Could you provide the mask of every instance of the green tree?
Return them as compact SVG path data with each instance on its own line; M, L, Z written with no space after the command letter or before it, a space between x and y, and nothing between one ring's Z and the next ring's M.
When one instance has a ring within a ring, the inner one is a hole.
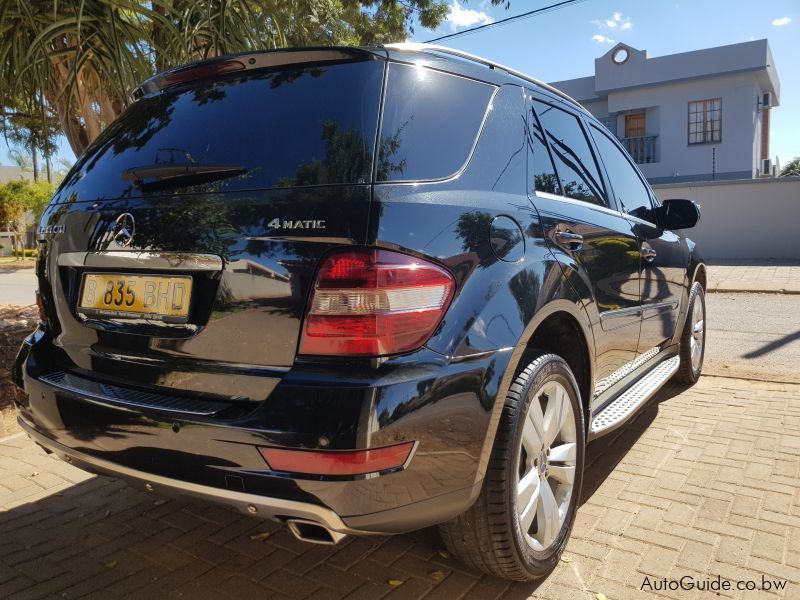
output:
M785 167L781 170L780 177L789 177L800 176L800 157L795 157L794 159L787 163Z
M78 156L92 140L127 107L133 88L154 73L173 66L223 54L289 46L381 43L406 39L416 18L423 27L434 28L440 24L449 10L446 0L0 0L0 111L21 118L39 115L42 129L49 120L55 120ZM492 0L492 4L509 4L504 0Z
M0 229L14 232L14 252L24 255L24 234L28 223L27 215L31 216L34 223L38 222L53 193L53 186L47 182L33 182L25 180L14 180L0 185Z
M32 168L31 158L26 154L15 148L11 148L8 153L8 158L17 166L24 171L30 172Z
M8 192L7 185L0 185L0 230L12 232L14 234L13 239L13 251L16 256L19 250L24 248L23 240L25 209L22 199Z

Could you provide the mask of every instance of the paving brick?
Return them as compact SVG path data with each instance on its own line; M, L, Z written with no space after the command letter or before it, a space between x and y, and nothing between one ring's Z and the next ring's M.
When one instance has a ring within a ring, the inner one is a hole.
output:
M702 519L708 519L721 522L725 522L731 504L730 500L723 500L712 498L707 498L703 503L698 513L698 517Z
M665 513L667 511L651 508L653 507L643 507L633 519L632 526L656 530L664 519Z
M749 555L750 541L740 539L731 537L723 537L719 545L716 550L716 560L720 562L741 567L744 566Z
M107 478L91 476L41 453L28 439L0 442L0 507L11 507L0 513L0 597L61 597L190 598L434 598L594 598L599 591L614 599L647 597L639 588L644 577L692 575L735 579L786 578L800 591L800 388L704 376L694 388L665 390L656 399L659 404L610 437L593 442L587 453L586 481L573 533L563 560L548 578L533 584L513 584L475 573L452 557L438 556L442 546L434 528L391 538L349 538L334 548L299 543L280 524L254 519L217 506L177 500L165 501ZM660 597L689 598L693 595L668 593ZM250 539L255 533L268 533L267 538ZM404 582L395 588L389 579Z
M612 533L622 533L633 518L634 514L613 508L608 508L596 525L596 529Z
M752 556L760 557L779 562L783 562L783 555L785 544L785 537L760 531L756 531L754 537L751 549Z
M651 547L645 554L638 566L638 570L643 573L659 577L665 577L676 563L679 553L675 550L658 547Z
M425 600L457 600L463 596L477 583L475 578L456 572L454 572L449 575L440 583L433 588L429 594L425 596Z
M463 598L473 600L478 600L498 598L510 588L512 584L492 577L483 577L476 585L469 589Z
M714 545L691 540L686 542L682 548L676 561L677 567L681 567L698 571L702 573L706 571L714 553Z
M340 595L350 593L359 587L362 583L362 579L350 572L341 570L335 567L323 563L317 565L306 574L306 577L311 579L326 587L338 591Z

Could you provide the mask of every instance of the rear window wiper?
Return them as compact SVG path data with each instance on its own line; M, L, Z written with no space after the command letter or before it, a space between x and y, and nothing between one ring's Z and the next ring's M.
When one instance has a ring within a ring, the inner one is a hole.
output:
M242 166L218 164L201 164L190 163L186 164L157 164L130 168L122 172L121 176L124 180L132 182L135 186L144 189L152 189L164 187L202 183L233 177L247 173L247 169Z

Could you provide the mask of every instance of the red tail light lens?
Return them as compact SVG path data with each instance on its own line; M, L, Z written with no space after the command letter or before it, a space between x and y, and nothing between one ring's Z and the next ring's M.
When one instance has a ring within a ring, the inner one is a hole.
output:
M299 348L300 354L315 355L379 356L399 353L417 349L429 338L441 320L453 295L455 282L451 274L441 267L418 258L392 251L376 249L358 249L335 252L326 258L319 271L306 318Z
M36 304L38 309L39 320L44 323L47 319L43 299L39 290L36 290L35 295Z
M209 78L246 69L245 65L238 61L226 60L206 65L198 66L191 66L166 74L161 77L161 84L162 89L177 85L185 82Z
M258 447L259 451L271 469L277 471L318 475L353 475L373 473L401 467L407 462L415 442L405 442L397 445L365 450L333 451L289 450L280 448Z

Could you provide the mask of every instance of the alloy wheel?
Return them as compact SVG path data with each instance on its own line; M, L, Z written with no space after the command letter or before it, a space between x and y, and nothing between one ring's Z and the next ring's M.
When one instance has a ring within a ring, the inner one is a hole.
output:
M704 300L701 294L697 294L693 303L692 318L692 334L690 339L691 359L692 369L696 371L700 368L703 356L705 328L704 317Z
M575 419L569 394L564 386L556 381L548 381L534 393L523 425L518 472L516 506L520 527L528 544L536 551L543 551L555 541L566 519L574 486L577 451L577 441Z

